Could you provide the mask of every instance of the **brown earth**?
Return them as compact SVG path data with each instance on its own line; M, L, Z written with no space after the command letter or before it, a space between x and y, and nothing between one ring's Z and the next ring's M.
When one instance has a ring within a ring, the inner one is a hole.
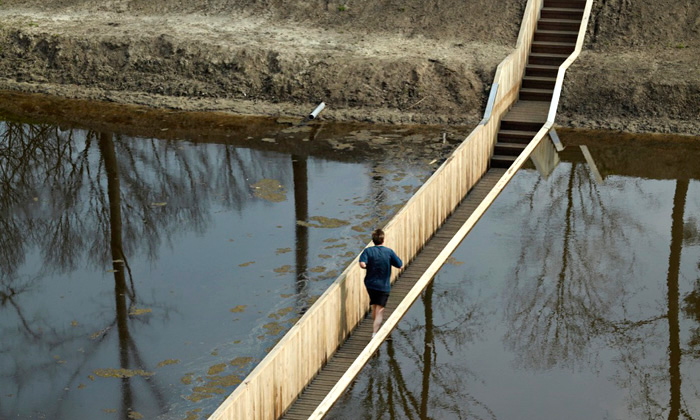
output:
M321 100L329 104L323 118L367 121L472 124L479 120L497 64L508 55L515 43L525 0L418 1L360 0L342 4L319 1L245 0L199 0L192 2L162 0L0 0L0 88L184 110L214 110L263 115L305 115ZM585 51L567 74L557 122L565 126L698 134L700 125L700 4L694 0L599 0L595 3Z

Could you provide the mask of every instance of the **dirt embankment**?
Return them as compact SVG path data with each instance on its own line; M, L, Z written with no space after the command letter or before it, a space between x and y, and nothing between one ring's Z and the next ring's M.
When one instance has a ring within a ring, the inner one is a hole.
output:
M248 114L304 114L320 101L328 103L327 118L392 122L473 123L479 119L497 64L513 49L526 0L421 1L361 0L351 2L259 0L214 0L191 2L167 0L3 0L0 9L0 88L192 110L225 110ZM695 61L700 52L700 4L667 0L598 0L589 28L587 50L567 75L558 121L566 125L649 131L698 133L700 110L700 71Z

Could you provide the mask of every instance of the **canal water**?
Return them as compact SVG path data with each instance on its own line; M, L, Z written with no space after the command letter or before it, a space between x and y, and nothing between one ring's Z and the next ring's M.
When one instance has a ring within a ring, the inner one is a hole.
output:
M263 120L84 106L13 100L24 105L23 113L5 113L0 126L0 419L201 419L213 411L368 242L371 230L387 221L461 140L468 129L370 126L319 123L301 124L295 119ZM474 229L328 416L334 419L676 419L700 417L700 164L700 138L566 131L560 134L568 149L558 155L545 149L519 173Z
M567 131L559 134L567 149L520 171L411 309L329 415L330 419L608 419L613 420L700 419L700 164L700 138Z
M462 132L452 129L409 127L349 126L316 122L301 125L299 119L262 120L169 113L162 115L142 110L106 110L93 122L74 115L54 118L38 103L30 106L42 116L34 120L12 114L0 119L0 419L200 419L214 410L370 240L370 231L386 222L462 139ZM60 113L64 105L51 105Z

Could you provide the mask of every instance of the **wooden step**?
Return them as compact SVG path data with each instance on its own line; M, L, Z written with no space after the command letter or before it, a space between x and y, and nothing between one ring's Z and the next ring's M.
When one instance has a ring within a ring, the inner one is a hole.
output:
M544 0L544 7L551 8L562 8L575 9L579 9L583 10L585 8L586 0Z
M562 8L548 7L544 7L541 11L540 18L555 19L561 19L581 21L583 17L583 9Z
M535 133L542 127L543 123L541 122L525 121L521 121L510 119L509 120L507 116L501 121L500 130L515 131L534 131Z
M495 168L509 168L513 163L518 156L496 155L494 154L491 159L490 163L490 167Z
M520 100L537 101L551 101L553 93L553 89L545 89L525 88L521 88L519 98Z
M530 142L534 137L537 133L537 131L531 130L511 130L501 129L497 135L497 142L526 144Z
M528 144L520 143L506 143L496 142L494 152L497 156L498 155L519 156Z
M538 30L570 31L579 31L581 23L580 21L576 21L561 19L548 19L542 18L538 20L537 27Z
M542 41L536 41L532 43L531 52L538 53L566 54L570 54L574 51L575 47L575 43L564 42Z
M559 69L559 65L543 65L527 64L525 72L525 76L542 77L552 77L556 78Z
M555 86L556 77L546 77L528 76L526 75L523 79L521 88L547 89L553 90Z
M578 36L578 32L572 31L561 31L541 30L537 30L534 35L534 42L540 41L563 42L571 42L576 43Z
M528 60L528 64L547 65L552 65L559 66L568 58L569 54L563 54L541 53L531 53Z

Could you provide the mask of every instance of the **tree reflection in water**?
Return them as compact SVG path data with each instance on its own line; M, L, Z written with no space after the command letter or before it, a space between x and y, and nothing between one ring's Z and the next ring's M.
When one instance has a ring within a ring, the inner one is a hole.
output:
M419 307L414 306L413 315L417 319L406 319L392 332L391 337L363 370L359 378L354 382L328 417L336 419L354 418L389 419L440 419L444 418L469 419L496 419L495 415L490 408L470 393L470 383L480 380L466 365L456 366L452 363L439 361L446 355L458 353L464 345L475 340L482 331L486 316L480 303L470 302L464 291L444 290L435 291L435 286L432 282L421 295ZM439 307L442 315L449 314L450 318L436 324L434 307ZM422 321L417 313L422 309Z
M638 179L608 180L604 194L581 163L573 162L563 166L549 183L538 180L518 206L527 205L534 209L534 202L541 198L552 203L543 212L536 212L525 222L522 249L509 290L506 318L510 327L504 341L516 356L517 366L530 370L545 371L555 367L576 370L597 369L599 353L606 343L619 353L614 362L619 367L612 380L629 393L627 410L638 418L692 419L698 417L697 408L687 401L699 401L697 378L683 377L680 357L690 351L681 348L679 310L679 273L684 229L683 216L689 180L677 180L673 204L670 245L666 286L666 309L650 315L648 311L638 314L631 309L634 295L642 285L639 280L645 276L640 270L634 243L646 234L647 227L634 220L609 198L615 189L631 189L641 196L647 195ZM664 385L670 390L670 399L662 398ZM682 394L683 389L694 394L686 399ZM669 355L666 360L653 360L660 355ZM554 230L550 226L563 226L563 232ZM686 303L693 300L692 293L686 297ZM687 387L680 387L684 381L690 382Z
M122 418L138 416L134 409L149 419L161 414L202 416L216 405L309 305L367 239L358 232L390 216L430 170L424 154L425 138L419 129L408 142L415 148L381 171L396 170L394 179L365 182L370 162L384 161L392 147L370 130L351 131L358 127L330 127L327 139L317 140L319 127L291 127L286 124L262 124L260 130L275 130L273 145L247 124L229 138L223 129L194 143L130 137L106 132L65 129L50 125L0 122L0 335L0 378L1 392L12 397L0 398L0 417L41 416L72 419L104 410ZM273 180L294 189L293 211L286 194L276 205L251 188L261 180ZM307 222L340 214L347 228L313 230ZM336 185L321 181L311 192L308 178L328 174ZM366 197L375 187L388 191L379 204ZM336 142L345 135L367 146L350 153L355 144ZM451 146L441 143L428 152L440 156L449 152ZM97 377L96 368L108 368L107 378ZM323 197L324 201L309 204L309 194ZM397 130L397 140L407 131ZM208 276L200 283L197 275Z
M241 150L226 146L217 155L205 145L184 150L179 143L148 139L124 139L109 133L62 129L49 125L0 122L0 265L0 311L4 318L0 351L6 360L0 365L0 376L14 384L10 401L0 404L0 417L19 412L20 407L32 401L36 414L57 418L65 418L69 405L68 390L78 388L95 367L89 364L107 343L117 343L118 365L123 371L153 371L141 355L131 330L176 310L166 303L144 299L137 294L139 280L134 278L129 263L129 255L145 255L152 261L162 245L171 245L178 233L185 231L203 232L210 222L210 209L213 203L238 212L249 193L246 178L282 177L287 169L265 166L264 162L241 155ZM30 302L52 275L70 273L85 262L96 267L110 267L114 280L114 317L108 317L108 308L66 329L63 319L51 319L49 312L31 307ZM162 385L153 377L123 375L120 380L121 400L119 418L132 418L140 407L150 416L167 411ZM46 354L54 354L70 343L81 343L79 360L50 359ZM55 396L41 405L32 399L34 384L37 380L50 385ZM136 307L157 308L160 315L137 316ZM39 262L27 260L27 256L37 255ZM35 270L28 275L28 261ZM14 326L8 317L13 316L18 320ZM57 363L71 368L59 370ZM25 305L32 308L27 316ZM18 353L18 348L32 350ZM91 340L84 341L95 330Z

